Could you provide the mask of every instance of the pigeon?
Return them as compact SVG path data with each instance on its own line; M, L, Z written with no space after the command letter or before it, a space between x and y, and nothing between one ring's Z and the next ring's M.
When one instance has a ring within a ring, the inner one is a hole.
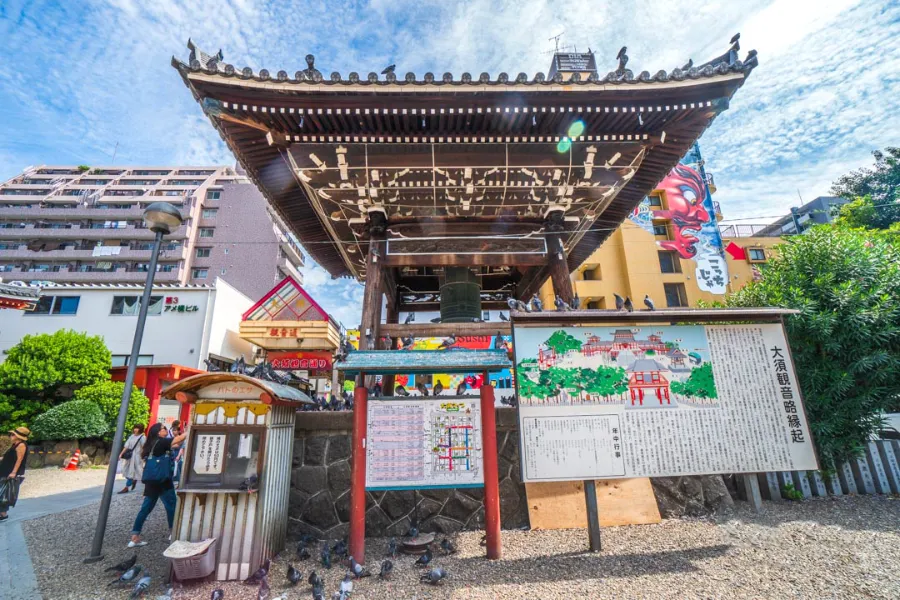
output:
M412 350L415 345L415 339L413 336L409 336L401 339L402 347L401 345L401 350Z
M406 389L405 387L401 385L397 385L394 389L394 396L408 397L411 395L410 394Z
M224 600L225 596L224 589L218 588L211 593L210 600Z
M143 568L140 564L135 564L116 579L109 583L108 586L125 583L131 583L137 579Z
M557 294L555 297L554 303L556 307L557 311L561 312L571 310L568 304Z
M412 539L416 539L419 535L419 531L417 527L413 526L411 526L407 533L407 536Z
M324 542L320 553L320 557L322 565L327 569L331 569L332 566L331 561L331 552L327 541Z
M543 304L537 294L534 294L530 302L530 307L533 312L542 312L543 308Z
M121 573L123 573L128 570L136 564L137 558L136 552L131 558L121 562L104 570L104 572L115 571Z
M313 586L312 592L313 600L325 600L324 588L321 584L319 585Z
M510 310L517 310L517 302L518 302L514 297L510 296L507 300L507 304Z
M341 598L344 598L352 593L353 587L352 574L348 572L344 577L340 584L340 590Z
M405 319L404 324L407 325L415 321L415 314L414 312L410 312Z
M481 540L480 538L479 544L482 548L483 547L487 546L487 537L486 535L482 535Z
M651 298L650 299L649 295L645 295L645 297L643 301L650 311L654 311L655 309L655 305Z
M149 590L151 582L151 578L148 571L142 578L140 578L134 587L129 597L129 598L134 599L138 598L142 596Z
M351 555L349 559L351 571L353 573L354 577L358 579L366 577L371 576L371 572L358 563Z
M264 579L269 571L271 564L271 560L267 559L265 563L258 570L243 581L244 584L249 585L253 585L258 583Z
M381 72L382 75L386 75L395 72L396 66L395 64L392 64L388 66Z
M573 310L577 310L580 306L580 298L577 293L576 293L573 298L572 303L572 308Z
M440 543L441 549L448 555L457 553L457 548L448 538L444 538Z
M238 489L244 491L254 492L258 491L259 487L259 482L257 474L253 474L240 483Z
M437 317L430 320L431 323L440 323L442 322L442 318L441 317Z
M264 575L260 583L259 588L257 592L257 600L267 600L269 596L270 592L270 587L268 583L267 579Z
M615 300L616 310L623 310L625 305L625 299L619 295L615 293L614 294Z
M307 582L313 587L320 587L324 584L321 578L316 572L317 571L312 571L308 577Z
M172 600L175 592L174 588L171 587L167 589L165 594L160 596L156 596L155 600Z
M501 311L499 314L500 321L507 322L509 321L509 318Z
M442 581L447 577L448 573L444 569L437 567L435 567L428 572L421 575L420 581L424 583L429 583L433 585L436 585Z
M395 537L393 537L389 540L388 547L388 555L392 558L396 558L398 550L397 541Z
M293 567L293 565L289 564L286 575L288 580L292 586L296 586L300 581L302 577L302 573Z
M444 389L443 384L439 381L434 385L433 390L433 395L436 396L440 395L443 391Z
M331 547L331 551L333 555L347 557L349 554L348 548L346 540L340 540Z
M428 396L429 394L428 390L424 383L420 382L416 382L416 389L420 392L422 396Z
M443 350L451 348L456 344L457 340L455 335L451 334L451 335L443 340L439 346L437 350Z
M298 559L302 561L307 560L311 558L311 554L309 550L306 546L304 546L298 549Z
M298 552L300 547L305 547L312 543L316 539L311 534L305 533L307 534L302 534L299 540L298 545Z
M427 566L431 561L433 557L433 554L430 547L428 547L425 552L413 563L417 566Z
M393 563L390 559L382 561L381 568L379 574L379 579L386 580L390 579L393 569Z
M464 380L457 386L456 390L456 394L457 396L462 395L464 395L468 387L468 386L465 380Z
M634 307L630 297L626 297L624 304L624 307L627 312L632 312L634 311Z

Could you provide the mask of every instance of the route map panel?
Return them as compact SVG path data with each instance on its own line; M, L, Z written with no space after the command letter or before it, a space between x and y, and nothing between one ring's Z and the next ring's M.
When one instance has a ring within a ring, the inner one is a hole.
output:
M430 398L409 400L370 400L368 405L366 451L366 488L372 490L453 487L479 487L483 485L482 439L479 400L460 398L436 399Z

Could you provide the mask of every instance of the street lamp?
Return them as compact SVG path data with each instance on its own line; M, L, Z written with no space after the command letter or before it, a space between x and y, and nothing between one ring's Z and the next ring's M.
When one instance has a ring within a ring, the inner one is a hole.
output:
M155 233L155 238L144 290L142 295L132 348L127 368L125 383L109 460L109 465L90 555L84 559L85 563L97 562L104 558L101 553L117 469L118 457L122 450L125 425L150 299L163 236L169 234L183 223L183 219L178 209L168 202L154 202L147 206L143 214L144 221L148 228Z

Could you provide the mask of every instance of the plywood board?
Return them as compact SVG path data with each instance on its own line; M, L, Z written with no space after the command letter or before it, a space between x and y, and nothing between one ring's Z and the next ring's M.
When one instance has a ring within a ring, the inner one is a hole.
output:
M531 529L554 529L587 528L587 523L583 483L578 482L554 482L525 484ZM610 526L659 523L661 518L649 478L613 479L596 481L599 514L601 526Z

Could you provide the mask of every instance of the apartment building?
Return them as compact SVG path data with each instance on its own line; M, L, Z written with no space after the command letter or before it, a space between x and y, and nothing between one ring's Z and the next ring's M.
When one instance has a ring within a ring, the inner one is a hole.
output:
M145 282L154 234L143 225L142 212L148 203L167 200L181 210L185 224L164 239L155 281L161 284L205 284L222 276L249 298L258 298L287 274L302 282L299 270L305 260L298 244L249 179L228 166L138 167L86 166L42 166L28 168L21 174L0 184L0 275L7 281L48 284L124 284Z

